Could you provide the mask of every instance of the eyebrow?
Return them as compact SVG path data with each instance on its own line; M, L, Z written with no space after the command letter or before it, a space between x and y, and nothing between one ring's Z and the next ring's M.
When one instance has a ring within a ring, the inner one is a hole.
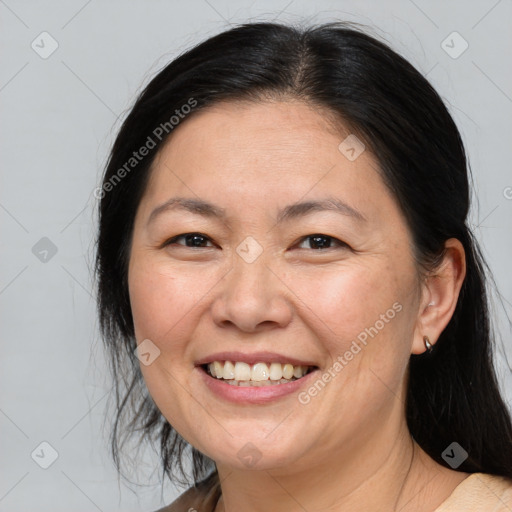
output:
M297 218L305 216L313 212L322 211L333 211L342 215L351 217L360 222L367 222L366 218L360 211L337 198L329 197L321 200L297 202L285 207L278 212L277 219L277 224ZM147 222L147 226L151 223L161 214L168 211L182 210L208 218L214 218L224 220L226 219L226 211L225 209L203 200L191 198L175 197L156 207L151 213Z

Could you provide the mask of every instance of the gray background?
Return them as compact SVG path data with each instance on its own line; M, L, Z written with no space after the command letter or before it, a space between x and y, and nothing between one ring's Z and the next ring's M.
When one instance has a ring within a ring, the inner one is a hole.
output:
M507 316L512 312L512 278L509 266L512 252L512 174L510 169L512 118L512 78L510 60L512 45L512 5L510 0L454 1L325 1L283 0L261 1L193 0L188 2L75 0L66 2L0 0L2 59L0 70L1 133L0 140L2 158L0 198L1 245L0 292L2 354L0 372L0 511L151 511L172 500L178 490L167 484L160 493L157 458L147 451L140 454L131 487L119 481L108 454L103 418L111 386L98 335L91 274L96 200L94 196L110 144L135 95L158 69L189 46L234 24L251 20L310 21L352 20L369 25L425 74L446 101L463 134L475 178L477 200L470 219L496 279L503 306L496 300L497 325L501 336L497 354L500 377L508 402L512 404L512 336ZM59 455L48 469L39 467L52 461L52 448ZM53 44L59 47L48 56Z

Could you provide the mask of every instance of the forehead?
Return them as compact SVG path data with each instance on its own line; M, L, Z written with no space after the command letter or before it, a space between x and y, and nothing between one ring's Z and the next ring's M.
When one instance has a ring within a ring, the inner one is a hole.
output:
M365 166L378 167L375 161L368 151L361 155L361 162L348 162L337 147L350 134L349 130L326 109L296 101L264 101L260 102L223 102L194 113L175 128L167 142L160 151L153 165L153 174L158 175L158 170L165 171L166 166L184 164L180 169L201 174L204 170L221 172L223 168L229 169L230 174L237 170L247 175L253 171L263 178L265 174L276 175L277 171L290 172L297 176L304 173L317 174L324 169L315 169L325 163L361 169ZM271 164L270 168L262 164Z
M393 201L380 176L377 162L371 153L365 150L352 161L338 147L352 133L340 123L333 122L333 116L324 109L296 101L284 102L266 102L223 103L195 113L177 128L155 159L145 197L153 202L166 201L171 193L190 196L199 196L217 203L243 198L249 204L262 206L274 201L294 202L302 198L311 199L327 193L349 199L357 209L365 209L369 216L375 215L384 202Z
M334 124L335 116L323 107L318 107L297 101L278 101L246 102L223 102L195 113L180 126L172 135L167 146L173 146L177 153L182 147L190 149L191 145L202 154L210 152L219 158L236 160L248 154L261 159L266 157L284 159L305 155L312 152L318 153L321 148L326 148L346 137L350 132L339 122Z

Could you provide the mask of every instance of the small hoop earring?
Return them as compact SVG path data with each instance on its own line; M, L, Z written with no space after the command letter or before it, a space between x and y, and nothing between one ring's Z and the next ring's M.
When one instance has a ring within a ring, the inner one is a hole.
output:
M424 336L423 339L426 349L427 352L430 353L431 353L433 349L433 345L430 342L429 338L426 336Z

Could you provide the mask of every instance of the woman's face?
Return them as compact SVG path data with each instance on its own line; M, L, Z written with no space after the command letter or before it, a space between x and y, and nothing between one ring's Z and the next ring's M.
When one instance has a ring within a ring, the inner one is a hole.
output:
M412 254L411 239L400 210L378 173L376 161L347 130L344 134L329 125L318 109L292 101L219 105L197 113L180 125L156 158L149 184L136 214L129 269L129 289L137 342L144 342L141 368L152 398L166 418L185 439L216 462L239 468L299 468L335 456L347 456L354 450L373 450L404 418L405 372L414 341L422 338L417 319L422 292ZM236 366L237 379L263 379L263 385L233 386L206 373L203 364L219 360L215 372L233 378L228 360ZM285 363L313 367L313 371L290 383L273 384L282 372L290 371Z

